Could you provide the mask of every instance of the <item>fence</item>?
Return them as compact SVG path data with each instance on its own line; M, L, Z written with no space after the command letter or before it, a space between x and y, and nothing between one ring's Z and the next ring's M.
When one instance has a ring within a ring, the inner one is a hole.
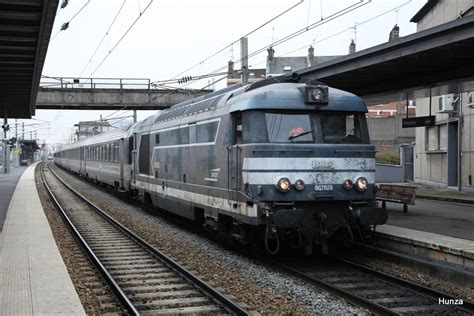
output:
M376 146L376 166L375 170L376 182L388 182L388 183L412 181L414 178L414 145L410 144L402 145L398 147L392 146Z
M150 79L140 78L84 78L62 77L43 77L40 82L40 88L72 89L76 88L97 89L116 89L120 90L127 89L135 89L150 90L151 86L151 82Z

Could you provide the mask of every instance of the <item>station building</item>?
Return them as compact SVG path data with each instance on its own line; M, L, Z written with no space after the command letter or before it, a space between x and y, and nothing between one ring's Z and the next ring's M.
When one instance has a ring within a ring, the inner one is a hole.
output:
M416 99L416 116L423 116L434 115L437 123L433 126L416 128L415 182L452 187L456 187L460 190L474 192L474 79L470 78L452 84L448 84L448 88L431 88L430 96ZM474 0L430 0L412 17L411 22L417 23L417 32L429 28L474 14Z

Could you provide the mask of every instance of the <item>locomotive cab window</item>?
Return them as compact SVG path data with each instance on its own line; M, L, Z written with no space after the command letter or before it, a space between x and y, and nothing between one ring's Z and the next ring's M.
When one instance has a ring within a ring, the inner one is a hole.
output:
M321 124L323 136L323 143L353 143L355 144L360 143L366 143L368 138L367 136L365 116L361 113L354 114L352 113L330 113L326 114L321 114Z
M309 114L294 114L272 113L266 113L265 115L268 138L269 142L276 143L289 143L314 142L310 116Z
M364 113L325 111L299 112L284 112L244 111L242 114L242 143L249 143L309 143L350 144L369 143L369 138Z

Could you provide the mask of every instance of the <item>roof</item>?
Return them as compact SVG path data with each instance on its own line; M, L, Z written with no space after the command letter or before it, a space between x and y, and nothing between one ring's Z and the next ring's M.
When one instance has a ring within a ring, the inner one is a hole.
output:
M266 69L254 69L250 68L249 70L248 68L249 76L249 80L253 78L259 80L265 78L266 73ZM230 79L236 79L240 80L241 79L241 75L240 70L233 70L232 73L228 74L227 78Z
M30 140L22 139L17 142L20 144L21 144L25 145L29 147L33 147L34 151L35 150L41 149L40 148L37 143L36 140Z
M119 128L93 136L89 137L85 139L63 147L56 151L58 152L62 151L76 148L80 148L81 146L85 146L99 144L118 140L122 138L129 138L132 128L137 124L133 124L126 127Z
M274 57L274 61L272 62L267 61L267 75L273 75L290 74L295 71L309 67L318 64L328 62L341 56L314 56L314 61L312 64L307 56L298 56L296 57ZM284 68L289 66L292 68L286 70Z
M411 18L410 22L414 22L416 23L420 20L437 4L439 0L428 0L422 8Z
M0 116L3 117L6 111L9 118L30 118L35 112L35 105L37 92L52 29L59 0L0 0Z
M158 123L182 118L182 117L211 110L216 108L220 100L227 94L238 89L242 88L242 84L239 83L234 85L197 98L177 104L171 107L145 119L137 124L134 129L138 132L145 130L154 124Z
M330 86L343 90L349 91L357 95L365 97L407 89L414 89L451 80L456 80L471 77L474 71L474 14L400 38L396 41L385 43L308 68L297 72L304 78L316 79Z
M279 74L290 73L296 70L307 68L309 66L307 56L301 56L297 57L274 57L273 62L267 61L268 68L267 71L267 75L272 75ZM284 68L289 66L292 68L288 70Z
M306 84L302 83L274 83L255 88L251 90L251 87L244 92L232 97L227 101L227 105L231 106L230 112L261 109L282 110L307 110L312 111L316 110L333 111L344 111L367 112L367 108L364 101L360 98L348 92L329 87L329 101L327 105L322 105L306 104L304 101L304 91Z

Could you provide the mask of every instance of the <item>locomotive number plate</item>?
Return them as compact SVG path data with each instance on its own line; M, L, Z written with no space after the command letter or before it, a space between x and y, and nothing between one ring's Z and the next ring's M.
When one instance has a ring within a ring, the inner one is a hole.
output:
M315 184L315 191L332 191L333 189L333 185L331 184L325 185L327 184Z

